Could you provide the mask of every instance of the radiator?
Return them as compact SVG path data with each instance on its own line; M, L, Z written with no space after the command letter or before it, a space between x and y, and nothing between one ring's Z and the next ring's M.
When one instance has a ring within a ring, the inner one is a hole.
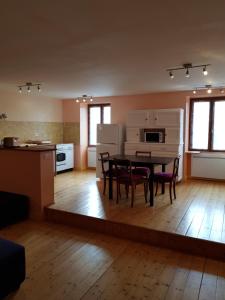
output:
M202 153L198 154L192 154L191 165L191 176L193 177L197 177L213 179L225 179L225 154L213 153L205 154L207 153Z

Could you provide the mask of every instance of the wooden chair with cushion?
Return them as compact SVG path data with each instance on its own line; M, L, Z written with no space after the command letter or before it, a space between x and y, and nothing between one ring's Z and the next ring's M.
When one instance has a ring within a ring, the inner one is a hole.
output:
M135 167L132 171L133 174L137 175L141 175L146 178L149 178L150 173L150 169L147 167ZM151 152L149 151L136 151L136 156L147 157L151 157Z
M117 159L114 160L115 169L119 171L120 166L122 166L126 165L127 167L127 172L120 173L117 173L116 181L117 183L117 202L118 204L120 193L120 186L124 184L126 191L126 195L128 199L129 188L131 185L131 207L133 207L135 190L136 186L143 183L144 189L145 202L147 202L147 201L148 181L141 175L133 174L132 170L133 166L131 161L127 160L126 161L122 161Z
M102 168L103 182L103 193L105 196L106 184L106 182L108 178L109 180L110 174L108 167L108 163L109 157L110 156L109 152L101 152L103 153L99 153L100 157L101 164ZM112 169L112 173L111 175L113 179L116 179L117 175L117 173L123 173L125 169L117 170L114 168Z
M172 173L164 172L155 173L154 176L154 180L156 183L156 190L155 195L157 195L158 187L158 183L169 183L170 200L172 205L173 198L172 200L172 189L173 187L173 191L174 199L176 199L176 182L178 174L179 164L179 157L174 158L173 171Z

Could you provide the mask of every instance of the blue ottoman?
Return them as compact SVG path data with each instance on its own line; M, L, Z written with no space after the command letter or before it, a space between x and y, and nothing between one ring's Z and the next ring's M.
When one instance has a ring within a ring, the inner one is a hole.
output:
M11 292L17 290L22 282L24 281L25 277L25 248L22 246L13 242L0 238L0 299L2 299Z

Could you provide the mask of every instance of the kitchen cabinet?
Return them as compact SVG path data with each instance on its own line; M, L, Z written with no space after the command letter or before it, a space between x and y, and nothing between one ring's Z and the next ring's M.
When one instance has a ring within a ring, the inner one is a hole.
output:
M183 144L183 130L180 130L180 128L166 128L165 131L165 143L168 144L172 143L177 144Z
M128 127L126 130L126 140L132 142L139 142L141 141L140 134L140 129L137 127Z
M162 109L158 110L135 110L128 112L126 125L129 127L149 128L166 127L180 127L180 125L183 121L183 110L181 109Z
M183 109L159 109L157 110L135 110L128 112L126 127L126 133L125 154L135 155L136 151L151 151L152 156L164 156L175 157L180 156L180 161L178 181L182 179L183 167L183 116L184 114ZM165 142L161 143L154 143L144 142L144 129L154 129L165 130ZM174 164L170 164L166 170L171 172ZM158 170L156 167L156 171Z
M148 126L149 122L149 111L147 110L133 110L135 111L130 111L128 112L126 125L129 127L140 127L144 128Z
M154 125L160 127L180 127L180 125L183 120L183 111L179 109L171 109L166 110L160 110L154 111Z

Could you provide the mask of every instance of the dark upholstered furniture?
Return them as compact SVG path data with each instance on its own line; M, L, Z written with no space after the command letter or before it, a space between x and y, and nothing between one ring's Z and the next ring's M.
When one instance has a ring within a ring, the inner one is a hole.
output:
M21 284L25 278L25 251L24 247L20 245L10 241L0 238L0 299L2 299L10 293L18 289Z
M29 199L27 196L18 194L1 191L0 192L0 228L5 226L11 224L21 221L28 218L29 208Z
M172 173L163 172L155 173L154 178L155 183L156 181L156 190L155 195L157 195L158 187L158 183L169 183L170 201L172 205L173 200L172 197L172 187L173 189L174 199L176 199L176 181L178 176L179 164L179 157L174 158L173 171Z
M145 202L147 202L148 183L148 179L141 175L136 175L132 172L134 165L133 167L132 161L128 160L126 160L114 159L114 164L117 171L118 167L126 165L127 169L126 173L120 174L121 175L118 174L116 178L117 186L117 204L119 200L120 190L120 186L121 184L125 186L127 199L128 198L129 186L131 186L131 207L133 207L135 190L136 186L140 184L143 184L144 188Z

